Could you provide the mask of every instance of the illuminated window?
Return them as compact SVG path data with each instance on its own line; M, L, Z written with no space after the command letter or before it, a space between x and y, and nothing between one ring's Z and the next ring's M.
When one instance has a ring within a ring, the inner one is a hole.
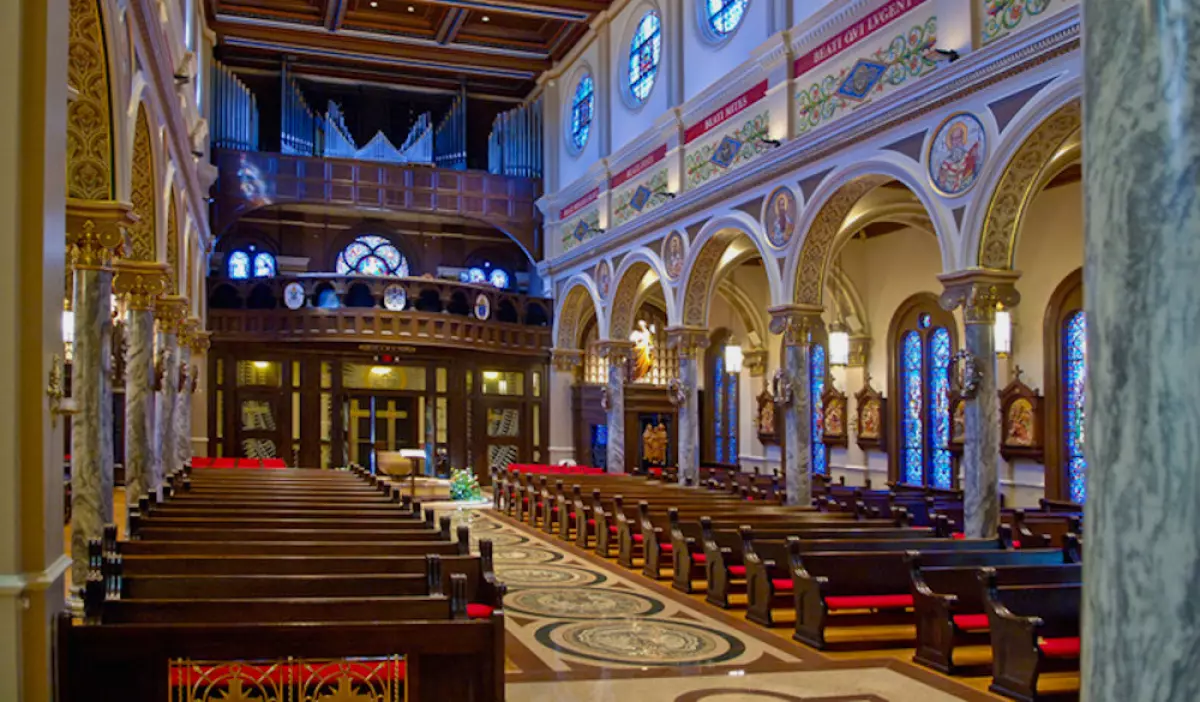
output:
M1086 359L1086 314L1081 310L1072 314L1066 319L1063 329L1063 369L1062 386L1065 390L1062 395L1063 401L1063 421L1065 441L1068 488L1069 499L1081 505L1086 501L1086 480L1087 463L1084 456L1085 384L1087 372Z
M917 316L916 327L903 332L896 350L902 401L900 407L900 479L910 485L930 485L936 488L951 488L953 478L953 466L950 450L951 422L949 396L952 339L948 328L934 325L929 314L923 313Z
M707 19L711 32L718 37L723 37L731 33L738 27L744 16L749 0L706 0Z
M661 54L661 23L658 13L652 10L646 13L638 24L631 41L629 57L629 87L632 94L638 102L644 101L648 96L654 83Z
M491 285L499 289L507 289L510 283L510 279L508 273L502 269L493 269L488 278Z
M586 145L589 136L593 113L594 101L594 81L591 73L584 73L576 85L572 102L571 121L570 125L572 142L576 149L581 149Z
M338 256L335 269L338 274L357 274L373 276L391 276L406 277L410 275L408 261L390 241L380 236L368 235L358 237L341 251Z
M812 473L819 475L825 475L828 471L828 455L824 440L823 406L821 398L825 390L826 368L826 356L825 347L819 343L815 343L810 346L810 390L811 412L812 460Z
M275 257L271 254L266 252L258 252L253 259L253 275L257 278L266 278L275 277L277 268Z
M245 251L234 251L229 256L227 264L228 276L233 279L242 280L250 278L250 257Z

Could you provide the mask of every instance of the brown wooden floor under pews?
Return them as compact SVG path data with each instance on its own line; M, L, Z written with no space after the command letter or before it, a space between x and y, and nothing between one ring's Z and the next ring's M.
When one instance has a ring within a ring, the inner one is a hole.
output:
M575 549L588 550L637 575L670 584L677 591L747 621L778 638L801 642L833 665L887 658L969 686L1019 700L1077 698L1081 552L1077 536L1081 515L1072 505L1044 504L1039 511L1006 510L999 539L962 539L962 497L953 491L925 491L896 486L888 490L863 490L823 484L812 508L783 507L776 496L782 493L777 479L739 480L706 475L704 488L685 488L637 477L527 470L495 473L493 499L497 510Z
M470 530L406 500L394 486L366 474L337 471L223 471L200 469L172 476L167 498L160 503L143 497L128 518L127 538L119 541L115 524L92 543L82 619L61 619L58 638L60 700L196 700L247 699L504 700L504 590L492 573L490 540L478 541L479 555L469 553Z

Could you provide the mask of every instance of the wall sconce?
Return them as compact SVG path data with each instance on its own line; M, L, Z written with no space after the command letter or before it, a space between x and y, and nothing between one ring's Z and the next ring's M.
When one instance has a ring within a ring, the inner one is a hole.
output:
M742 371L744 356L742 348L738 345L729 344L724 347L724 356L726 371L733 374L738 374Z
M758 140L762 143L767 144L773 147L779 147L783 144L780 140L772 139L763 137Z
M677 196L677 194L673 192L664 191L660 191L653 194L656 196L661 197L665 199L675 199Z
M952 49L945 49L935 48L930 53L930 58L937 63L952 63L959 59L960 57L959 53Z
M834 324L831 328L828 339L829 355L829 361L832 366L844 366L848 365L850 346L850 341L849 334L841 324Z
M1008 356L1012 350L1012 326L1011 313L1003 308L1003 304L998 306L995 316L994 328L994 343L997 356L1003 358Z

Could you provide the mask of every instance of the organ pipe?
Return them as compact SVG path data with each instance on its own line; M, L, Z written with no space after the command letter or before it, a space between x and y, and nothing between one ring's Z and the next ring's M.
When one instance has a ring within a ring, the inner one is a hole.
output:
M297 82L289 73L286 61L281 70L281 153L323 157L325 149L324 143L326 118L317 114L309 107Z
M215 148L248 151L256 151L259 147L259 116L256 98L246 85L231 71L218 61L213 61L211 70L212 82L213 110L212 140Z
M489 171L495 174L538 179L542 176L543 159L542 140L542 101L540 96L537 100L502 113L495 118L489 140Z
M450 169L465 170L467 166L467 124L465 88L462 88L454 100L447 114L435 129L434 140L434 161L437 166Z

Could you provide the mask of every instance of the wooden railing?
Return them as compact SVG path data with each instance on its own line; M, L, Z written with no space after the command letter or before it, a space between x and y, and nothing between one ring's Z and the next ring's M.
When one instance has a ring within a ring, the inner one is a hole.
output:
M343 341L359 343L454 347L521 355L544 355L551 344L551 328L487 321L449 313L395 312L372 308L343 308L334 310L304 308L297 310L278 309L264 310L231 310L209 309L208 328L213 334L214 341L275 341L282 342Z

